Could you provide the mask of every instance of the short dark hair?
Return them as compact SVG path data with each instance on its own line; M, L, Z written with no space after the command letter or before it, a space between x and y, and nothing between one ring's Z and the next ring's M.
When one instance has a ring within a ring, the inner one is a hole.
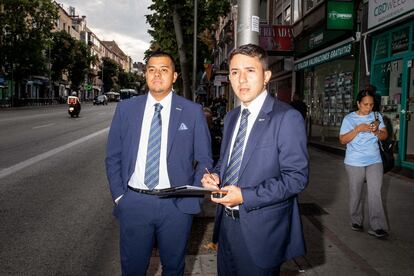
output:
M268 70L268 57L266 51L261 47L257 45L253 44L246 44L241 46L240 46L231 51L230 55L229 56L229 63L235 55L239 54L246 55L251 57L255 57L259 58L264 70Z
M175 70L175 64L174 59L171 54L168 53L163 51L157 50L158 51L151 52L148 57L146 61L147 65L150 58L157 57L167 57L171 60L174 72Z
M367 96L371 96L374 100L375 98L375 92L371 89L363 89L362 91L361 89L357 95L356 100L358 103L361 102L362 98L366 97Z

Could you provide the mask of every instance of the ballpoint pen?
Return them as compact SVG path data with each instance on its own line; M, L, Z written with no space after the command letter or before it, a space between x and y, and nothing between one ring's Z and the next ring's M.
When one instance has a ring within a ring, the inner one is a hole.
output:
M219 189L220 190L212 191L212 197L216 198L220 198L224 197L227 193L227 191L226 190L222 190L220 189L218 184L216 182L213 176L207 168L205 168L205 172L209 175L214 182L214 184L216 184Z

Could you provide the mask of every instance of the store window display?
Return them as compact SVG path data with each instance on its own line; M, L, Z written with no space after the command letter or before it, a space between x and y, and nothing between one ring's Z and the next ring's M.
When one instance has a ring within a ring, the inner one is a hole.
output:
M311 70L305 70L305 81L304 85L305 99L310 108L309 113L312 123L309 134L312 140L316 141L336 143L340 125L344 116L353 110L353 88L354 82L353 78L354 62L351 58L345 58L337 60L317 66Z

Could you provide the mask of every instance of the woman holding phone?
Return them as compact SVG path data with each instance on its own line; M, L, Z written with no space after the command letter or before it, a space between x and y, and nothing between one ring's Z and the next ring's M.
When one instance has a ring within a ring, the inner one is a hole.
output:
M370 229L368 233L378 238L384 238L388 236L388 227L381 197L381 191L383 179L383 170L382 161L378 144L378 139L383 140L387 138L388 134L381 114L373 112L375 94L372 90L364 89L359 92L356 99L358 110L350 113L344 117L340 131L339 139L341 143L346 145L346 153L344 162L349 181L350 205L351 226L354 231L363 231L363 185L366 179L369 216L369 223Z

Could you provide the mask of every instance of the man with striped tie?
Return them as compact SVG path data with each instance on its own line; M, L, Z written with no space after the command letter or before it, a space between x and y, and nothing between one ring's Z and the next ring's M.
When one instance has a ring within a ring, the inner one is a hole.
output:
M226 276L261 275L279 275L281 264L285 261L304 254L305 248L297 196L308 184L308 162L307 145L304 120L298 111L268 94L266 87L271 75L268 65L266 52L258 46L249 43L233 50L229 57L229 77L234 92L242 104L228 113L225 118L220 158L212 173L203 175L202 185L207 188L227 191L226 196L219 198L212 197L212 201L219 203L217 208L213 242L218 242L218 253L217 257L218 275Z
M212 159L210 135L205 117L201 106L175 94L172 89L177 77L172 56L164 52L155 52L148 58L145 75L149 91L148 94L120 102L116 109L108 136L106 166L110 190L115 204L114 215L118 218L120 227L120 248L122 275L146 275L153 247L156 242L158 248L164 275L183 275L186 247L192 223L192 216L201 210L200 197L160 198L154 194L158 189L187 185L199 186L205 168L212 168Z

